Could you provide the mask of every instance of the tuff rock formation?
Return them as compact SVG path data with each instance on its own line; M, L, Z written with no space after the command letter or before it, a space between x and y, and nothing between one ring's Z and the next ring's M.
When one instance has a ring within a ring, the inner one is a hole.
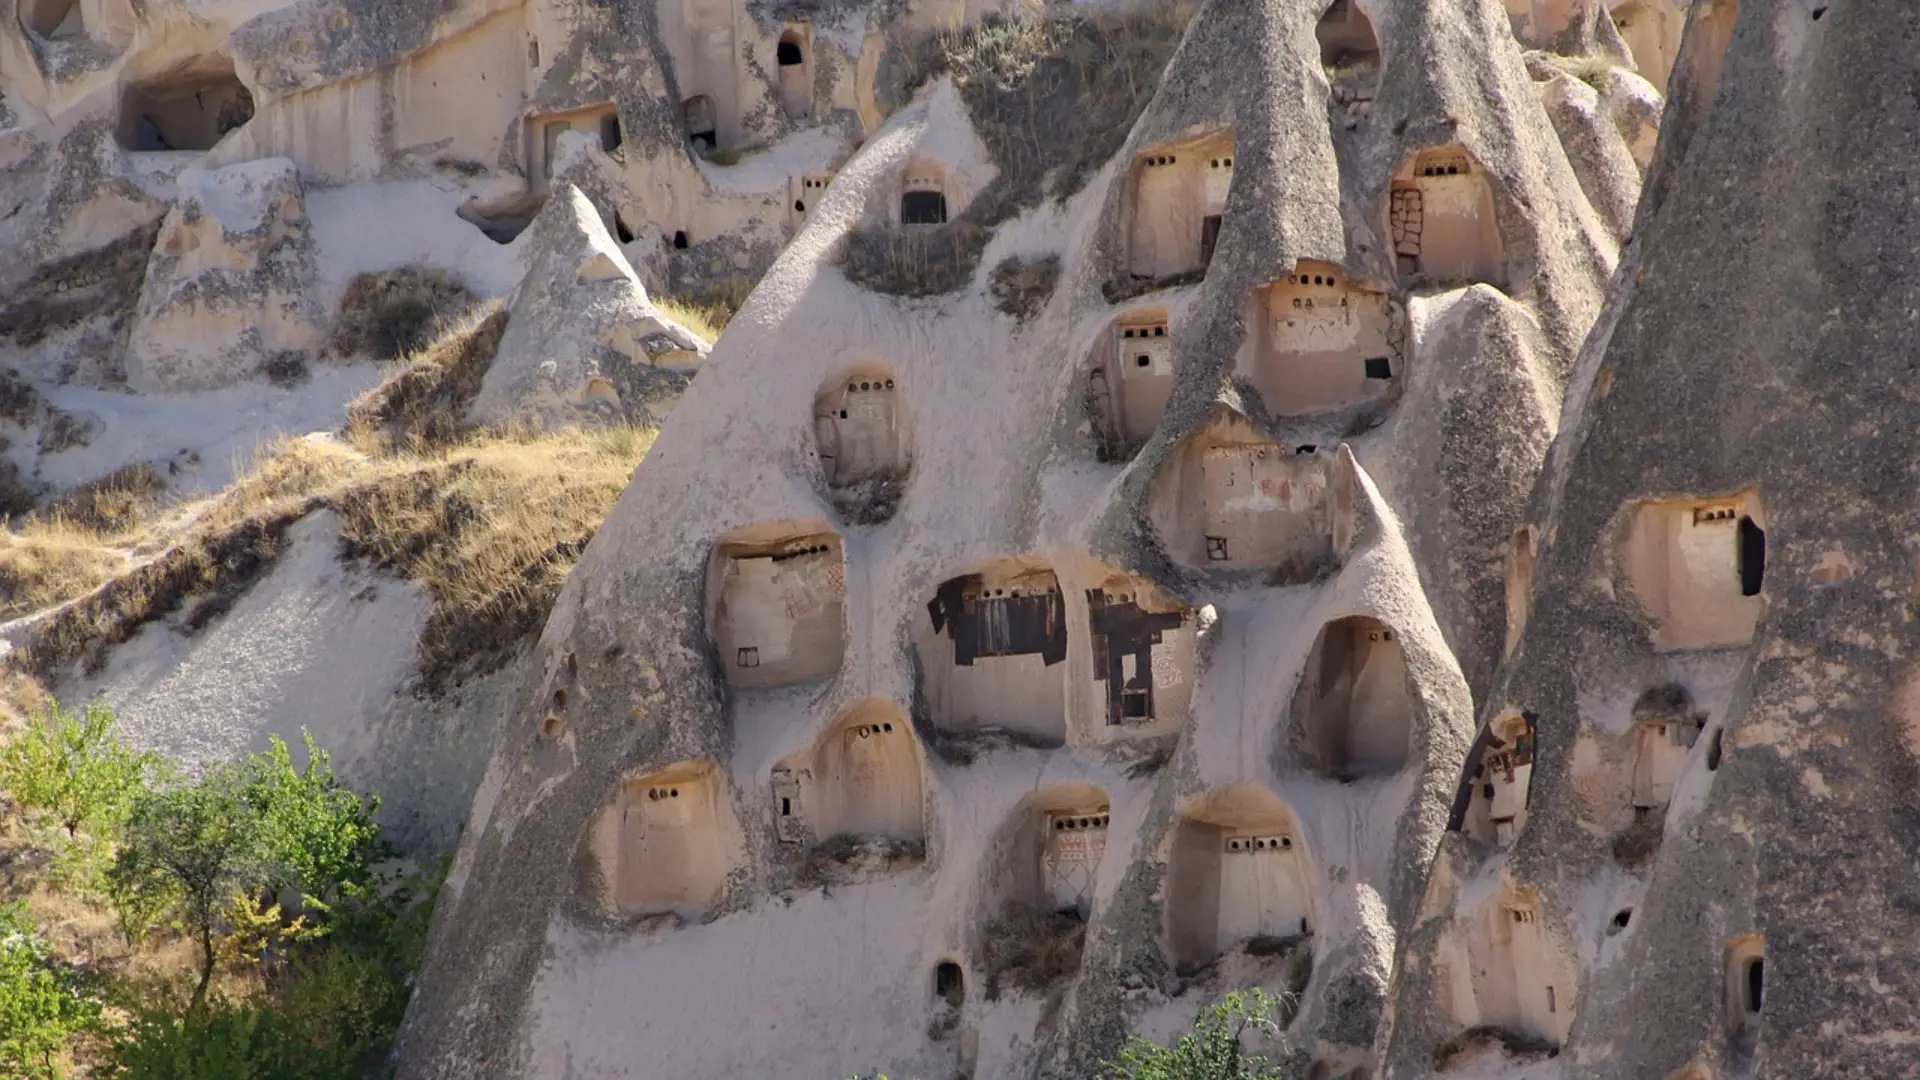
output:
M1907 839L1916 705L1907 600L1916 576L1901 355L1912 321L1919 14L1894 0L804 0L264 0L0 0L0 507L13 512L126 465L148 465L184 491L218 488L256 446L339 423L345 404L376 383L364 297L426 281L492 311L464 419L498 425L663 424L656 444L578 564L539 640L451 693L426 692L407 654L430 605L365 564L339 565L340 521L303 512L283 523L288 554L243 597L190 606L60 675L182 746L229 753L309 709L415 851L447 848L471 803L397 1060L401 1077L1086 1077L1132 1033L1168 1036L1228 989L1286 991L1284 1070L1301 1078L1891 1076L1912 1073ZM667 315L667 297L747 299L711 348Z
M1170 1031L1222 990L1253 984L1298 991L1291 1066L1365 1075L1389 1040L1398 954L1416 925L1483 693L1502 657L1507 555L1631 216L1639 173L1628 138L1596 92L1535 83L1498 5L1450 3L1200 4L1123 143L1042 200L1019 201L1028 164L1008 150L976 87L938 77L841 167L704 366L570 582L540 642L542 671L494 754L442 910L401 1055L406 1076L683 1075L1084 1076L1131 1031ZM1050 983L1007 960L1026 933L1067 952ZM1001 287L1029 266L1057 266L1051 289L1020 299ZM1166 14L1150 4L1115 15L1144 27ZM687 1038L727 1015L726 1037ZM1073 117L1048 120L1068 143Z

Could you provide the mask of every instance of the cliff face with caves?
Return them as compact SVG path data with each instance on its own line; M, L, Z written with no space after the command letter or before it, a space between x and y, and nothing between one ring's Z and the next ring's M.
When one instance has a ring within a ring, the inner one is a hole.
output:
M373 610L313 604L371 588L369 569L337 567L326 520L298 526L295 555L191 647L107 652L60 678L116 702L138 738L181 756L263 737L257 700L303 700L349 780L379 786L417 849L459 844L398 1058L403 1077L781 1076L1086 1077L1132 1033L1168 1037L1222 993L1255 985L1287 995L1281 1065L1303 1078L1877 1076L1907 1071L1907 808L1914 735L1901 353L1913 310L1914 12L1888 0L1347 0L1085 4L968 0L361 3L0 1L0 272L0 349L20 406L1 413L8 506L32 506L112 467L160 462L180 488L220 488L233 458L282 434L331 425L380 372L347 329L370 281L401 269L493 314L459 408L468 423L545 428L663 422L657 442L575 567L540 636L456 691L419 692L403 654L425 618L410 595ZM746 299L712 345L667 316L660 296ZM160 694L211 673L264 690L240 700L163 711ZM300 608L358 615L297 622L305 657L248 645ZM28 619L0 632L30 651L45 633ZM368 675L349 695L327 656Z

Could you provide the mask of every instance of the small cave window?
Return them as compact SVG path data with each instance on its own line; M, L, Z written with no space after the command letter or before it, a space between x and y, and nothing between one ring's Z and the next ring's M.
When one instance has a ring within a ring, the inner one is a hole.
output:
M1745 962L1743 973L1743 1009L1750 1016L1756 1016L1762 1011L1764 995L1764 957L1752 957Z
M1710 771L1716 771L1720 766L1722 758L1722 740L1723 730L1717 728L1710 739L1707 756L1707 766Z
M706 95L697 95L686 100L682 105L683 119L689 138L696 150L709 153L718 149L716 111L712 99Z
M1760 595L1764 580L1766 554L1764 530L1757 526L1750 517L1742 516L1738 523L1738 567L1742 595L1750 597Z
M1392 378L1391 362L1389 357L1372 357L1364 359L1364 375L1367 380L1388 380Z
M790 36L779 41L776 50L776 60L778 65L784 67L804 65L804 57L800 44Z
M209 150L227 134L245 125L254 115L254 102L250 92L229 69L223 72L171 77L128 87L121 101L118 134L121 145L135 151Z
M619 148L623 143L623 138L620 121L617 113L611 113L601 117L599 124L599 131L602 150L609 153Z
M1622 908L1611 919L1608 931L1609 936L1616 934L1628 927L1633 911L1629 908Z
M953 1008L959 1008L964 1004L965 996L964 975L958 963L948 961L937 964L934 974L934 991L936 999Z
M1379 45L1373 26L1367 16L1349 0L1335 0L1324 13L1316 27L1316 37L1320 46L1322 65L1328 68L1345 69L1379 61Z
M631 228L620 213L616 211L614 215L614 221L616 237L623 244L630 243L636 238Z
M689 248L689 241L687 233L683 230L678 230L673 235L671 243L674 250L685 250Z
M901 203L901 221L903 225L938 225L946 223L948 211L945 196L941 192L920 190L903 192Z

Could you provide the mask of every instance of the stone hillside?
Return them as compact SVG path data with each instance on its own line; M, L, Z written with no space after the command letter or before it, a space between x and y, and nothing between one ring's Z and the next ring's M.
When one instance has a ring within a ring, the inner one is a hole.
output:
M1914 758L1906 400L1896 375L1913 316L1920 13L1895 0L363 0L0 0L0 491L0 511L43 516L100 477L145 469L181 499L221 489L281 436L343 430L304 444L348 478L272 508L271 537L143 623L88 620L178 558L128 543L123 576L1 627L12 658L60 693L114 700L137 738L186 759L232 751L304 717L342 746L341 775L378 789L416 852L459 847L397 1058L401 1077L1090 1078L1130 1034L1169 1037L1225 992L1257 985L1286 996L1280 1069L1298 1078L1895 1076L1911 1073L1907 801ZM510 478L531 555L514 603L449 605L483 552L421 572L474 514L484 468ZM455 432L494 439L446 461Z

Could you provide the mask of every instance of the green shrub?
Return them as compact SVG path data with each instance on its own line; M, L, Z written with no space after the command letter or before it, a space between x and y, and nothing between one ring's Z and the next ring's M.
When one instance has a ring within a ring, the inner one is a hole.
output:
M299 946L290 961L269 979L265 993L245 1004L214 1000L182 1011L144 1010L106 1052L107 1063L96 1075L123 1080L356 1080L375 1074L397 1032L411 992L410 981L423 953L433 902L447 866L445 859L430 877L383 883L380 888L344 895L331 913L332 930L325 938Z
M79 977L52 964L36 927L25 916L23 903L0 906L0 1075L21 1080L56 1080L63 1075L56 1058L75 1036L98 1027L101 1005Z
M1284 1072L1263 1056L1245 1054L1240 1038L1249 1028L1259 1032L1264 1041L1279 1043L1282 1034L1274 1018L1281 1002L1260 988L1235 992L1199 1012L1191 1031L1165 1047L1134 1035L1114 1060L1103 1063L1104 1080L1282 1080Z
M304 771L294 770L286 743L274 737L269 750L238 763L212 766L196 782L139 793L128 815L122 844L107 878L109 892L144 911L175 911L201 950L201 968L193 1002L203 1004L216 964L215 936L229 901L236 895L250 897L270 887L298 887L307 905L323 913L338 899L366 893L374 884L373 862L387 854L372 818L376 800L365 800L336 783L326 754L308 736L305 741L311 759ZM123 908L123 921L137 921Z
M69 839L76 839L83 829L105 835L117 829L159 765L157 754L135 752L117 739L112 710L95 702L78 714L61 709L55 701L41 715L30 720L26 731L0 751L0 787L9 790L30 815L48 815L64 829Z
M364 798L341 785L332 774L329 754L319 748L308 731L303 733L308 760L304 771L294 769L286 742L274 736L266 753L249 755L244 766L244 791L250 810L259 822L261 851L277 878L269 883L299 888L307 905L322 908L346 890L367 888L373 880L373 864L387 854L373 816L379 805L378 797Z

